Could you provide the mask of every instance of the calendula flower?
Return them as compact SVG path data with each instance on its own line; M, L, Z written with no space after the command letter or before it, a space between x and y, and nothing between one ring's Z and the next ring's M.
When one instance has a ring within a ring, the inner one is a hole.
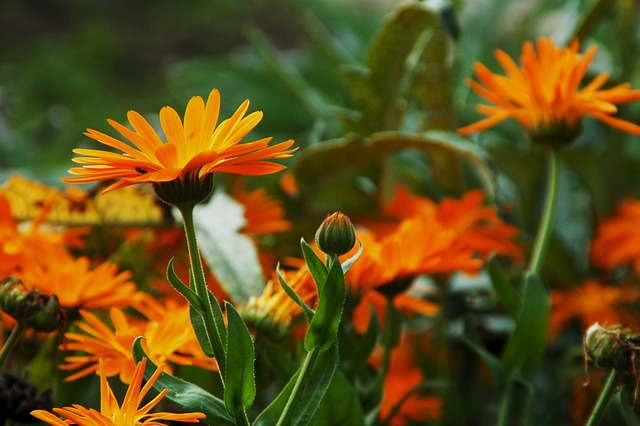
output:
M636 273L640 275L640 201L629 199L619 205L615 216L605 220L598 226L595 237L591 246L591 259L594 265L610 269L627 265L631 265Z
M592 46L583 54L579 54L579 44L577 40L568 47L557 47L551 38L540 37L535 45L531 42L526 42L523 47L519 67L503 50L496 50L495 56L507 75L494 74L481 63L475 63L474 70L479 82L469 80L469 86L491 105L478 105L478 111L488 117L458 130L463 135L485 130L513 117L525 128L533 140L550 144L569 144L580 132L582 117L589 116L620 130L640 136L640 126L616 117L618 109L616 105L640 99L640 91L631 89L627 82L608 89L602 89L610 76L606 73L600 73L591 82L583 85L583 79L597 51L597 46Z
M54 414L44 410L35 410L31 412L33 416L51 425L58 426L67 426L72 423L82 426L123 426L162 425L166 422L177 422L194 423L206 417L204 413L197 412L183 413L170 413L166 412L150 413L152 409L158 405L168 392L168 388L162 391L144 406L140 407L142 402L164 370L164 365L160 365L155 372L143 386L144 373L147 361L144 357L136 366L128 389L121 406L118 402L107 380L107 376L103 360L99 361L98 373L100 377L100 396L101 406L99 411L75 404L71 407L53 408Z
M605 285L593 280L587 280L577 287L565 290L553 290L552 295L552 308L549 327L551 337L556 337L571 320L578 320L585 329L596 322L605 325L627 324L634 319L631 310L625 304L630 305L636 302L640 295L637 290L629 288Z
M108 376L119 375L122 382L129 384L134 376L135 366L131 351L132 344L138 336L144 336L143 346L148 357L157 364L169 362L185 365L195 365L201 368L213 370L218 369L215 360L206 357L197 347L197 340L190 323L187 306L170 306L165 308L163 313L158 313L157 309L150 315L157 318L148 320L125 315L121 309L113 307L110 311L110 318L113 325L113 329L108 326L96 315L88 311L79 311L84 320L75 323L84 333L69 332L65 334L66 343L61 347L68 351L81 351L87 353L65 356L65 363L59 367L65 370L79 370L64 380L68 381L75 380L96 371L100 359L104 364L104 374ZM171 372L169 364L166 371Z
M248 191L239 186L233 193L234 199L243 205L246 224L240 231L245 234L258 235L271 234L286 231L290 229L292 225L290 221L285 218L285 211L280 202L270 196L264 188L259 188L254 190Z
M68 255L48 258L46 263L31 262L19 276L27 288L39 290L46 294L56 294L61 307L68 309L94 309L113 306L129 306L137 290L137 286L130 280L132 275L130 271L120 271L119 266L113 263L105 261L92 268L90 261L87 257L73 258Z
M241 140L259 123L263 115L261 111L246 115L250 101L244 101L232 116L218 124L220 97L218 90L214 89L210 93L206 103L201 97L195 96L188 102L183 122L176 111L168 106L161 109L159 118L166 141L162 139L145 118L137 112L130 111L127 116L133 130L112 120L107 121L129 142L125 142L90 128L85 135L119 152L79 148L73 150L78 156L73 161L84 166L71 168L68 172L75 176L62 179L66 182L84 183L116 179L115 183L108 186L102 193L122 187L142 183L153 183L156 190L163 189L166 193L177 189L169 186L162 188L164 183L186 183L195 195L203 195L203 200L208 194L198 194L197 184L213 185L205 178L213 173L231 173L249 175L261 175L281 171L285 166L268 161L290 157L295 150L290 148L294 142L290 140L270 146L271 137L247 143L240 144ZM163 194L168 197L186 194Z

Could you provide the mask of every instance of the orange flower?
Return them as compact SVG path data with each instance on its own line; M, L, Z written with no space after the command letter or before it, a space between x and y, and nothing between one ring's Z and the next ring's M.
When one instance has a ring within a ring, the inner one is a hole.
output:
M46 294L56 294L62 307L69 309L78 308L93 309L111 306L129 306L133 297L137 291L136 285L130 279L132 275L129 271L119 271L118 265L110 262L104 262L91 269L89 260L86 256L74 259L68 255L61 256L48 258L46 264L32 262L19 276L29 289L37 289Z
M62 179L66 182L85 183L117 179L117 181L106 188L103 193L121 187L142 183L160 183L180 180L195 173L199 180L215 172L255 175L270 174L281 170L285 167L267 160L290 157L296 149L289 149L293 143L292 139L269 147L270 137L243 144L238 143L262 120L262 112L254 112L245 117L249 104L247 99L230 118L217 125L220 106L220 94L215 88L210 94L206 103L197 95L188 102L183 123L175 110L167 106L160 111L159 118L167 142L163 141L146 119L137 112L130 111L127 116L133 130L112 120L107 120L129 143L89 128L85 135L121 152L77 148L73 151L81 156L72 160L84 166L71 168L68 172L76 176Z
M596 236L592 242L591 251L591 259L594 265L610 269L631 264L637 274L640 274L640 201L628 199L619 205L615 216L606 220L597 228Z
M165 412L149 413L164 397L169 392L166 388L145 405L140 407L143 400L163 371L165 365L160 365L143 387L142 384L146 363L146 357L136 365L131 382L121 406L118 402L107 380L103 360L99 359L99 366L101 405L100 411L86 408L76 404L71 407L56 408L52 410L62 418L44 410L37 410L30 412L33 416L51 425L60 426L67 426L72 423L82 426L112 425L117 426L162 425L161 421L169 421L195 423L205 418L205 414L199 412L181 413L182 414Z
M79 311L84 320L75 323L84 333L69 332L64 335L68 342L62 347L68 351L84 351L87 355L70 355L65 357L65 363L59 367L64 370L81 370L64 379L68 381L74 380L96 371L98 360L104 363L104 374L111 376L119 374L121 382L130 383L134 374L134 365L131 349L134 340L139 336L145 336L143 343L146 355L157 364L169 361L184 365L195 365L201 368L213 370L218 369L215 360L208 358L196 347L197 341L189 320L188 306L167 306L162 314L157 312L151 314L156 319L146 320L126 316L120 308L111 308L110 314L113 330L95 315L88 311ZM167 366L169 373L171 368Z
M380 408L380 418L393 426L401 426L409 424L437 421L441 416L442 402L438 397L426 395L418 387L426 380L415 359L414 340L410 335L404 334L401 339L399 345L392 350L388 374L385 379L382 401ZM379 354L375 353L370 362L378 367L381 363Z
M241 232L255 235L270 234L289 230L292 226L291 222L285 219L285 212L281 204L278 200L271 198L265 188L260 188L250 191L246 191L243 187L238 187L233 196L238 202L244 206L244 214L246 225L242 228Z
M555 338L570 320L578 319L585 329L596 322L608 325L627 324L634 319L630 312L625 312L624 303L631 303L636 301L640 295L638 291L627 288L604 285L592 280L587 280L578 287L566 290L552 292L552 310L550 320L550 335Z
M509 118L514 118L528 131L534 140L545 142L570 142L579 132L583 116L590 116L608 125L629 133L640 135L640 126L615 117L618 104L640 99L640 91L631 89L629 84L621 84L609 89L601 89L609 77L607 73L602 73L585 86L579 87L598 48L592 45L584 54L578 54L579 46L577 39L568 47L557 47L551 38L540 37L536 46L531 42L524 43L519 68L503 50L496 50L495 56L507 75L494 74L480 63L476 63L474 69L480 83L469 80L470 87L492 105L478 105L478 111L488 117L458 130L462 134L468 134L488 129Z

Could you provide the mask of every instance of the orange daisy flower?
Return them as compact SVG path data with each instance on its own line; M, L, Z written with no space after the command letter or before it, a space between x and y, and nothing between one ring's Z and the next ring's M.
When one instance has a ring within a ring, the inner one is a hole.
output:
M28 288L37 289L46 294L56 294L62 307L69 309L81 308L86 309L94 309L112 306L130 306L133 297L137 291L137 286L130 279L132 275L130 271L119 271L119 266L106 260L92 269L89 258L85 257L75 259L66 254L61 256L48 258L46 264L31 262L19 276Z
M595 237L591 246L591 259L594 265L610 269L625 265L632 265L636 273L640 275L640 201L629 199L619 205L615 216L606 220L598 226Z
M271 198L265 188L260 188L250 191L246 191L243 187L238 187L232 196L237 201L244 206L244 215L246 224L241 230L242 233L254 235L259 235L270 234L290 230L292 225L290 221L285 218L285 211L281 204L278 200Z
M609 89L602 89L610 76L606 73L601 73L589 83L580 88L583 79L597 51L597 46L592 46L583 54L578 53L580 45L576 39L569 47L557 47L551 38L541 37L536 46L531 42L526 42L523 47L519 67L503 50L496 50L495 56L507 75L494 74L481 63L475 63L474 70L480 82L468 81L471 88L492 105L478 105L477 110L488 117L457 131L464 135L488 129L510 118L516 119L529 133L534 141L568 143L579 133L581 121L584 116L589 116L617 129L640 136L640 126L613 116L618 112L615 105L640 99L640 91L631 89L629 84L621 84Z
M98 373L100 377L100 397L101 404L100 411L86 408L76 404L71 407L53 408L53 412L62 417L61 418L45 410L35 410L31 412L33 416L51 425L58 426L66 426L73 424L84 426L111 425L118 426L163 425L163 421L195 423L206 417L204 413L197 412L183 413L170 413L166 412L150 413L152 409L158 405L168 392L166 388L145 405L140 407L143 400L163 372L164 365L160 365L143 387L142 385L146 363L146 357L137 364L121 407L118 402L108 382L103 361L99 361Z
M148 320L126 316L120 308L111 308L110 315L113 329L107 326L100 318L88 311L79 311L84 320L75 323L84 333L69 332L64 335L68 342L61 347L69 351L83 351L86 355L70 355L65 357L65 363L59 367L64 370L80 370L65 379L65 381L72 381L96 371L100 359L104 364L104 374L110 377L119 374L122 383L130 383L134 375L135 367L131 350L134 340L139 336L146 336L143 345L146 355L157 364L168 362L184 365L195 365L203 369L217 370L217 365L213 359L206 357L199 347L189 319L188 306L170 306L164 308L162 313L154 312L150 314L156 318ZM167 371L171 373L171 368L167 365Z
M201 97L195 96L188 102L183 123L176 111L168 106L160 110L159 118L166 141L162 139L147 120L137 112L130 111L127 116L133 130L112 120L107 121L129 142L125 142L90 128L84 135L123 153L108 151L78 148L73 151L80 156L72 160L84 166L68 170L75 177L63 178L66 183L86 183L114 179L118 180L106 188L103 193L122 187L142 183L158 183L176 181L196 173L199 180L215 172L254 175L268 174L283 170L285 166L267 160L289 158L296 149L291 149L293 139L269 147L271 137L243 144L239 142L262 120L263 112L254 112L246 116L250 101L244 101L232 116L218 124L220 97L218 90L214 89L210 93L206 103Z
M625 312L624 303L636 302L640 295L638 291L627 288L604 285L594 280L587 280L578 287L562 291L554 290L552 294L552 309L549 326L551 336L555 338L571 320L578 319L585 329L596 322L609 325L622 324L629 324L630 321L635 322L630 311Z

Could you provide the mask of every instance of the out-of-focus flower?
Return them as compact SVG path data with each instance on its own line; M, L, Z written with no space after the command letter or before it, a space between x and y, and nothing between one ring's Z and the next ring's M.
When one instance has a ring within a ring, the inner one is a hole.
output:
M285 211L280 202L269 196L265 188L259 188L251 191L247 191L242 188L238 188L233 194L234 199L243 205L246 224L240 231L246 234L257 235L271 234L289 230L292 225L290 221L285 218Z
M74 370L81 369L64 380L71 381L87 375L96 370L98 366L98 360L104 361L104 374L111 376L118 374L122 382L131 383L135 367L131 351L132 344L138 336L144 336L143 346L147 355L156 364L168 362L185 365L195 365L201 368L213 370L218 369L215 360L207 357L196 347L197 341L189 320L188 306L169 306L164 309L158 308L153 311L149 309L144 310L153 318L148 320L126 316L120 308L111 308L110 313L113 330L100 319L89 311L80 311L84 321L79 321L75 324L85 333L67 332L65 336L67 343L61 347L69 351L81 351L87 353L65 356L65 363L59 367L65 370ZM171 368L167 366L168 373Z
M142 183L159 184L192 179L203 181L207 175L214 173L231 173L249 175L259 175L273 173L284 169L283 165L274 163L268 160L290 157L295 150L290 148L293 144L292 139L269 147L270 137L247 143L240 144L241 140L262 120L262 112L255 112L245 116L250 102L245 100L231 117L218 124L220 97L218 90L214 89L210 93L206 104L200 96L194 96L188 103L183 122L175 110L167 106L160 111L159 118L166 141L162 139L145 118L137 112L130 111L127 116L133 130L112 120L107 121L129 142L125 142L90 128L84 135L120 152L78 148L73 150L78 156L73 161L84 166L71 168L68 172L75 176L62 179L71 183L84 183L116 179L117 181L106 188L103 193L121 187Z
M552 308L549 327L551 338L556 337L571 320L578 320L585 328L597 322L604 325L627 324L634 322L632 312L624 304L631 304L636 302L640 296L639 291L628 288L604 285L594 280L587 280L577 287L566 290L553 290L552 295Z
M33 416L51 425L60 426L66 426L73 424L84 426L109 425L120 426L163 425L162 421L195 423L205 418L205 414L197 412L185 413L170 413L166 412L150 413L153 408L157 406L168 392L168 389L164 390L141 408L140 404L164 370L164 365L160 365L143 387L142 385L147 359L143 358L136 366L121 406L118 402L108 382L104 364L102 360L99 361L98 373L100 377L100 384L101 406L99 411L75 404L71 407L57 408L52 409L58 416L44 410L37 410L30 412Z
M379 417L393 426L400 426L422 422L435 422L441 417L442 407L442 402L438 396L428 395L419 387L425 380L424 374L416 362L415 357L414 341L410 335L404 334L398 346L394 348L391 354L389 369L385 381ZM370 361L375 367L381 364L379 353L374 353Z
M631 265L636 273L640 275L640 201L629 199L619 205L615 216L604 221L598 226L595 237L591 246L591 259L594 265L610 269L627 265Z
M75 259L67 255L56 258L50 257L45 265L33 261L19 276L27 288L39 290L46 294L56 294L61 307L68 309L93 309L114 306L129 306L137 289L136 285L131 280L131 271L119 271L119 266L110 262L103 262L91 269L90 261L86 256Z
M275 275L266 285L261 295L257 297L251 297L240 309L243 317L249 326L265 331L272 331L277 337L289 329L294 319L302 313L302 308L289 297L282 288L277 277ZM297 270L282 272L284 278L289 285L301 298L308 306L314 307L317 297L317 292L315 284L309 270L304 266Z
M640 99L640 91L631 89L629 84L621 84L609 89L602 89L610 76L606 73L601 73L589 83L580 87L597 50L597 46L592 46L583 54L579 54L579 44L577 40L568 47L557 47L551 38L540 37L535 45L531 42L526 42L523 47L519 67L503 50L496 50L495 57L507 74L503 75L491 73L482 63L475 63L474 71L480 82L469 80L470 87L491 105L478 105L477 110L488 117L458 130L463 135L485 130L509 118L515 118L527 131L534 141L555 145L568 144L580 133L582 117L588 116L625 132L640 135L640 126L616 117L617 104L633 101Z

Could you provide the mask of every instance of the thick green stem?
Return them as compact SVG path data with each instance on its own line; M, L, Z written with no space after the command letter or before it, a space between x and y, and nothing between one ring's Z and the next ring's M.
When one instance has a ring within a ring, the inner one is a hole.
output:
M291 420L290 418L294 411L295 404L297 404L299 399L299 395L306 385L319 353L319 349L315 349L309 352L308 352L302 365L300 372L294 385L294 387L288 399L284 409L278 421L277 426L282 426L289 425Z
M0 351L0 369L1 369L9 354L18 341L24 329L23 323L18 322L13 329L11 333L5 342Z
M190 262L194 290L201 299L205 307L203 315L204 324L219 368L221 379L224 384L224 373L226 370L226 357L225 348L219 324L223 324L222 313L220 308L217 302L212 303L210 299L198 246L193 218L193 210L194 206L188 205L180 208L183 219ZM218 321L215 320L218 315Z
M539 273L546 253L551 234L552 227L557 200L559 177L559 167L558 154L556 150L552 148L548 148L547 157L547 179L544 206L532 252L530 261L528 271L537 274Z
M609 402L622 378L622 377L614 368L609 375L606 382L586 424L586 426L594 426L598 425L603 416Z

